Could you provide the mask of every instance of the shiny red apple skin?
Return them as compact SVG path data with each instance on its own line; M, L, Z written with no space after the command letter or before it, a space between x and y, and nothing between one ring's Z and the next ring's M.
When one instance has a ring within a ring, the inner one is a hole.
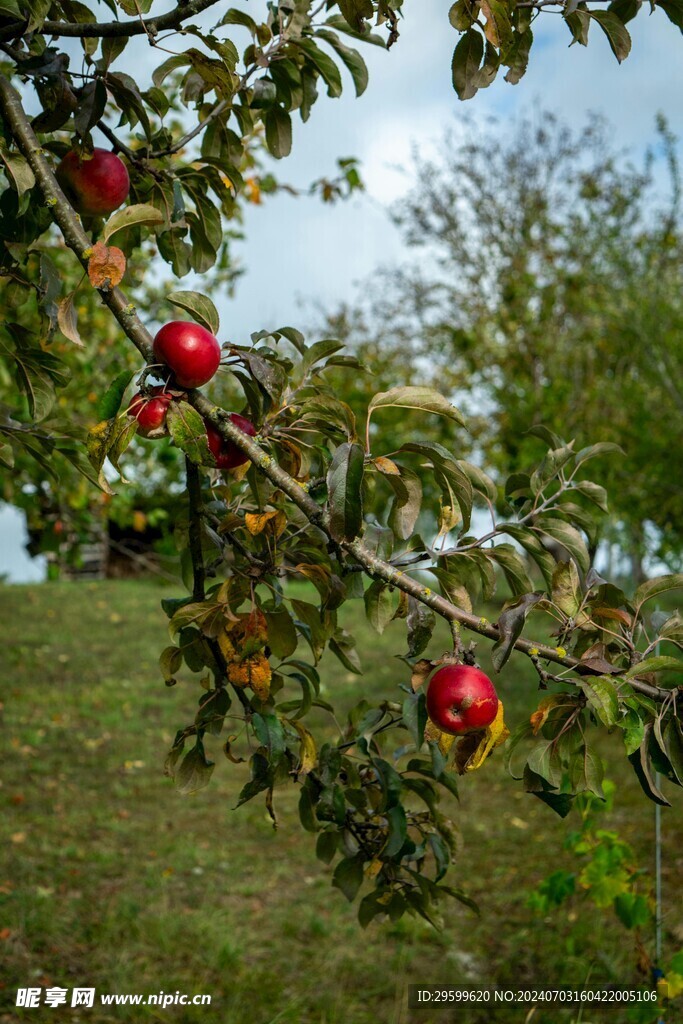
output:
M214 376L220 363L221 351L218 341L207 329L196 323L185 321L171 321L161 328L154 339L153 350L155 359L159 362L168 365L173 372L176 381L182 388L193 388L203 386Z
M484 729L494 721L497 714L499 701L493 684L487 675L474 666L455 664L442 666L434 673L429 681L426 698L427 712L430 719L441 731L454 735L460 735Z
M74 150L68 151L56 169L56 176L63 190L78 213L87 216L106 216L118 208L127 198L130 190L130 183L127 168L123 162L115 153L95 147L89 159L85 156L81 156Z
M211 424L205 421L209 449L214 457L217 468L224 470L233 469L244 464L249 461L247 456L233 443L225 440ZM242 432L252 437L256 435L256 430L253 424L247 419L237 414L231 414L229 418Z
M133 398L126 413L137 420L138 428L138 433L145 437L152 438L163 436L166 432L165 425L168 408L172 400L172 396L166 392L163 387L159 386L151 389L149 394L138 392Z

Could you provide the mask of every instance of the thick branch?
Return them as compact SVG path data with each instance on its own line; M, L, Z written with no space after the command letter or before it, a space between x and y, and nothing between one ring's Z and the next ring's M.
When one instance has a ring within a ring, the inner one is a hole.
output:
M189 547L193 570L193 600L197 602L203 601L205 597L205 570L202 546L202 504L200 472L196 464L186 457L186 476L189 504Z
M359 540L338 542L333 536L327 514L298 482L285 472L263 448L234 425L225 412L216 406L199 391L189 391L188 400L201 415L215 426L221 435L242 450L264 475L290 498L305 514L311 523L323 532L330 541L350 554L369 576L380 579L422 602L448 621L460 623L475 633L493 641L500 639L497 626L455 605L375 555ZM57 182L23 110L19 96L6 79L0 75L0 107L18 147L33 169L38 184L68 245L86 268L89 240ZM109 307L129 338L148 361L152 359L152 338L121 291L116 289L109 292L100 290L103 300ZM547 645L521 638L513 646L530 657L536 657L581 673L582 667L579 660ZM669 699L672 691L638 680L630 680L630 685L636 690L659 701Z
M0 74L0 110L20 151L30 165L38 185L57 225L60 229L67 245L77 256L83 267L87 271L89 254L92 244L57 181L23 109L20 96L4 76ZM152 338L135 313L135 307L129 304L122 290L117 288L109 290L98 289L104 302L112 312L123 330L148 362L152 360Z
M162 30L178 28L183 22L215 5L220 0L187 0L180 2L172 11L144 22L142 18L130 21L101 23L77 23L73 24L60 21L45 21L41 29L42 34L58 37L98 38L107 37L127 37L145 34L153 37ZM26 22L16 22L0 30L0 39L12 39L24 33Z

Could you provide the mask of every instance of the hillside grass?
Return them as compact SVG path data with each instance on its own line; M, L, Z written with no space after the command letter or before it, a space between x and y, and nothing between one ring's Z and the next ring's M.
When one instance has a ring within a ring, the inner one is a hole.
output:
M500 985L506 988L639 984L633 938L609 911L600 913L579 894L548 916L538 916L525 904L529 894L548 873L571 864L562 842L578 826L575 813L562 821L505 774L500 751L479 771L461 780L461 801L449 808L460 829L461 847L450 878L481 904L481 918L450 902L442 932L412 918L360 930L353 907L330 884L332 869L315 860L314 837L299 828L295 785L276 794L279 829L275 832L260 798L233 810L248 769L224 759L218 738L206 743L217 765L209 788L184 798L162 774L163 759L177 729L192 720L200 689L190 678L166 689L155 660L168 641L158 585L138 581L0 587L3 648L0 897L0 1019L4 1021L200 1021L211 1024L381 1024L505 1021L562 1022L577 1018L569 1010L516 1008L408 1011L407 983ZM405 650L404 626L395 622L379 638L366 623L358 601L343 608L343 621L357 636L365 675L355 678L329 653L320 665L325 693L347 709L362 696L397 699L408 670L394 655ZM213 1005L194 1008L21 1009L14 1006L18 986L94 987L101 993L210 993ZM644 868L653 864L653 805L644 799L616 736L605 738L609 777L619 785L614 808L601 822L632 844ZM675 808L664 813L665 941L671 953L683 940L683 831L679 793L669 789ZM500 679L499 690L511 727L531 712L538 701L537 681L529 661L514 656ZM621 1010L590 1013L590 1021L618 1021ZM429 651L437 655L448 646L446 633L439 633Z

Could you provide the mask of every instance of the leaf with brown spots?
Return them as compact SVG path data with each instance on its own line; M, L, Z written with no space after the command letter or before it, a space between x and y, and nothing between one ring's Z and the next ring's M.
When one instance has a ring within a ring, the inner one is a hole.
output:
M126 259L123 251L114 246L109 247L98 241L93 247L88 263L88 276L92 285L96 288L108 291L117 286L123 278L126 268Z

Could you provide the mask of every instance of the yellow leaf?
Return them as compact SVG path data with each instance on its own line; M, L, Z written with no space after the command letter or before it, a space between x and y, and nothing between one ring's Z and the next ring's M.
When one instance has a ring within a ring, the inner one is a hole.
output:
M270 665L264 654L258 654L248 660L249 670L249 683L256 696L262 701L266 701L269 697L272 672Z
M282 534L287 524L285 513L280 510L270 510L262 513L247 513L245 516L245 523L250 533L255 536L265 531L269 534L277 538Z
M147 525L147 516L142 510L136 510L133 512L132 523L132 527L135 532L144 532Z
M447 755L449 752L456 738L454 735L442 732L433 722L428 721L425 730L424 735L425 741L436 741L442 754Z
M381 870L383 866L383 861L375 857L368 865L365 869L365 875L369 880L373 880Z
M510 734L504 722L504 711L503 704L499 700L497 715L493 723L484 730L462 737L458 744L455 760L457 770L461 774L476 770L481 767L484 762L495 748L503 743Z
M544 697L541 701L536 711L531 714L530 719L530 723L533 729L533 734L537 735L540 730L547 720L551 710L555 707L566 703L566 695L562 694L555 694Z
M301 739L300 752L300 764L298 770L300 774L307 774L315 768L317 761L317 751L315 741L310 732L298 720L288 720L290 725L294 727L298 733Z
M300 563L295 566L294 571L299 573L314 582L314 584L329 588L331 572L329 568L319 565Z
M664 996L670 999L674 999L683 994L683 975L674 972L670 972L658 984L658 991L661 984Z
M221 632L218 637L218 643L221 651L227 662L230 662L237 657L237 652L233 643L230 637L226 632Z
M379 456L373 460L374 464L383 474L400 476L400 468L390 459L383 456Z

